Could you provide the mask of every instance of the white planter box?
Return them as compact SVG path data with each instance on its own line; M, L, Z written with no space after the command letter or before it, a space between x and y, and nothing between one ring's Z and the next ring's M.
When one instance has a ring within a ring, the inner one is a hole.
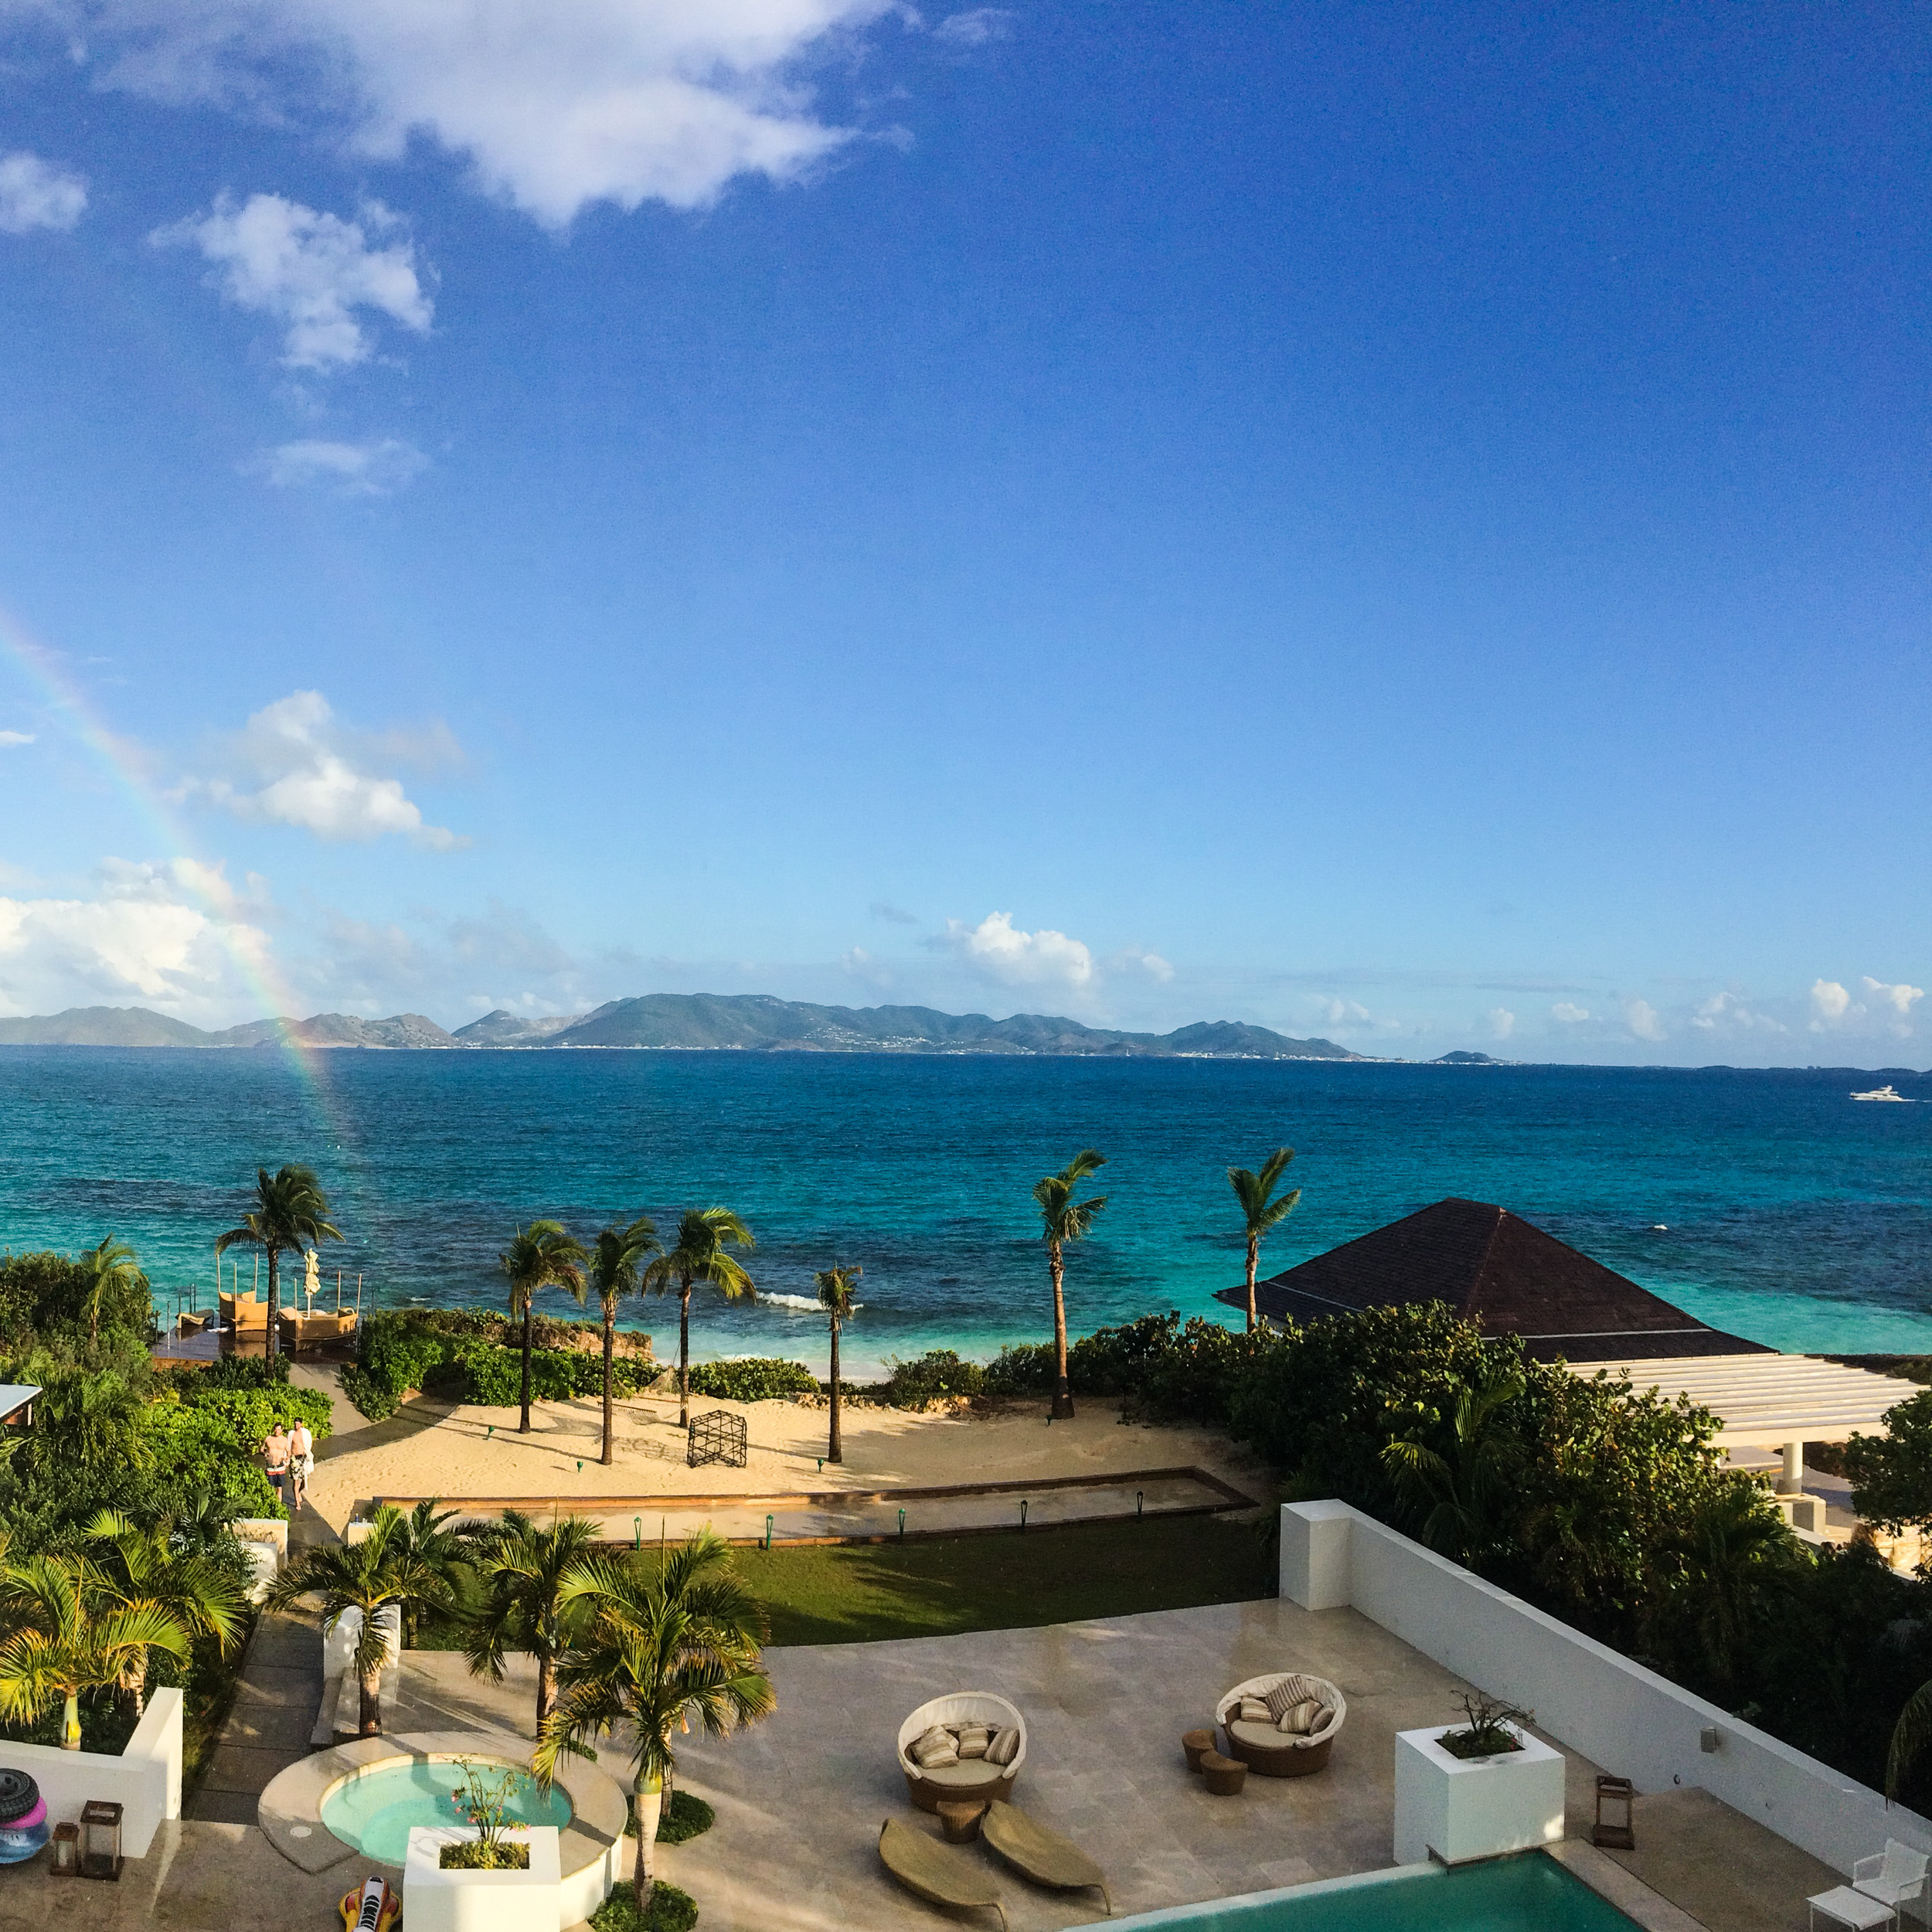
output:
M1565 1764L1561 1753L1513 1726L1523 1748L1485 1760L1458 1760L1437 1741L1452 1725L1399 1733L1396 1739L1394 1860L1397 1865L1423 1863L1432 1856L1450 1866L1560 1841L1564 1834Z
M410 1829L404 1871L403 1922L413 1932L549 1932L563 1925L558 1833L555 1827L522 1828L505 1831L505 1839L529 1845L530 1867L522 1871L444 1870L439 1863L442 1846L476 1839L473 1828L414 1827Z

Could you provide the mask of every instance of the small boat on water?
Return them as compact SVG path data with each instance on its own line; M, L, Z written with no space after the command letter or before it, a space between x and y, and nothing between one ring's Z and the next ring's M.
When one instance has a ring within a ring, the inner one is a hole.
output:
M1853 1092L1849 1097L1855 1101L1915 1104L1911 1097L1899 1094L1891 1084L1888 1083L1876 1089L1864 1092Z

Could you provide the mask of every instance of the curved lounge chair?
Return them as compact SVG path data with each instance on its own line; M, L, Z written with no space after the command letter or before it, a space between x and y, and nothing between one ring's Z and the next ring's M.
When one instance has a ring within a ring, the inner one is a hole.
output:
M1226 1754L1241 1761L1260 1776L1294 1777L1318 1772L1327 1765L1334 1740L1345 1720L1347 1707L1342 1692L1330 1681L1298 1673L1274 1672L1249 1679L1226 1692L1216 1706L1216 1718L1226 1739ZM1300 1689L1328 1707L1328 1714L1317 1730L1304 1736L1283 1733L1274 1726L1243 1722L1232 1716L1244 1698L1264 1699L1278 1685L1291 1679Z
M940 1697L920 1706L901 1724L897 1739L897 1756L913 1805L931 1814L941 1801L1008 1799L1026 1757L1028 1740L1025 1722L1018 1709L1005 1699L985 1692L965 1692ZM1002 1767L976 1758L930 1770L922 1769L910 1756L910 1747L928 1728L976 1722L996 1728L1016 1727L1020 1733L1018 1750L1011 1763Z
M892 1818L883 1822L878 1846L882 1862L900 1883L917 1896L939 1905L969 1909L985 1908L997 1911L1003 1929L1008 1923L995 1883L984 1870L952 1847Z
M1060 1889L1094 1888L1100 1889L1110 1917L1114 1911L1102 1869L1076 1845L1044 1827L1009 1802L995 1801L991 1806L981 1824L981 1837L1001 1858L1036 1884Z

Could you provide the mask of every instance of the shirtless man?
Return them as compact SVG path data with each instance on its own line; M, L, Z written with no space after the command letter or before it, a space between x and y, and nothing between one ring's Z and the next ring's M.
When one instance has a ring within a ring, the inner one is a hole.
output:
M267 1476L279 1497L284 1496L288 1472L291 1447L290 1438L279 1420L262 1445Z

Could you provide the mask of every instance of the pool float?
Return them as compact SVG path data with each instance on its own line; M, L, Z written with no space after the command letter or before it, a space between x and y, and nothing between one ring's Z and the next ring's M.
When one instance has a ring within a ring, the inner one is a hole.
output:
M46 1804L34 1779L24 1770L0 1768L0 1863L19 1862L34 1855L46 1844L50 1835Z
M347 1932L389 1932L401 1913L402 1900L379 1876L371 1875L360 1888L345 1893L340 1903L340 1912Z

